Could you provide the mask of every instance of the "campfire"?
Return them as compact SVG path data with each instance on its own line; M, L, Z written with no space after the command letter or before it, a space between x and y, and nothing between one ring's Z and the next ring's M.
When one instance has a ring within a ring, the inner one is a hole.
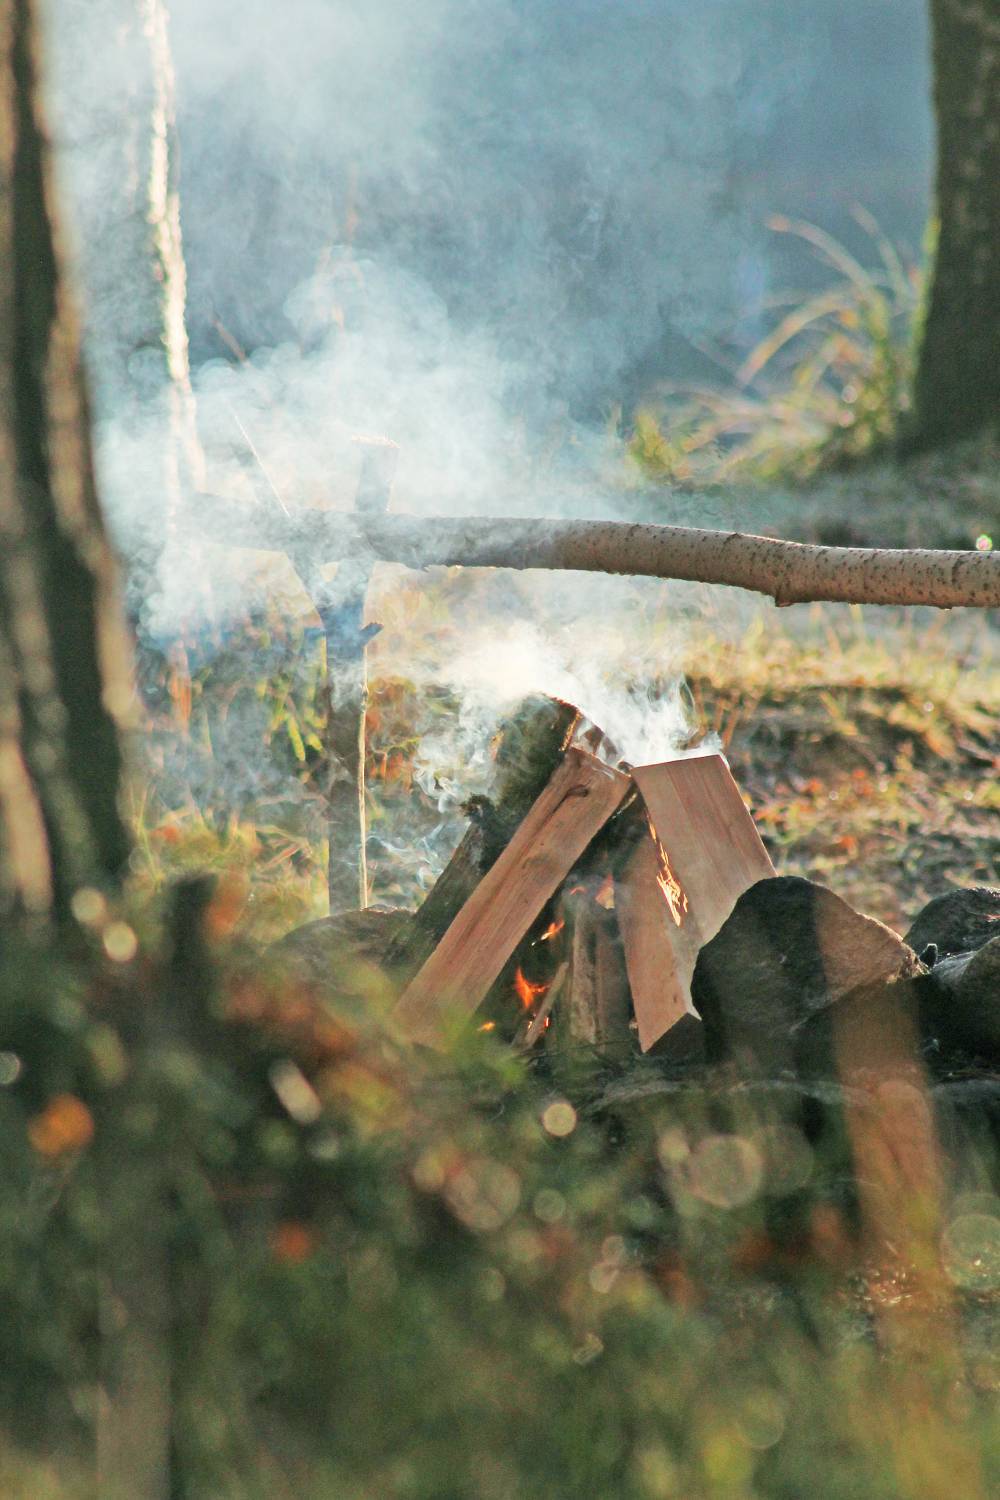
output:
M821 885L777 874L723 755L698 751L656 764L630 765L609 738L569 703L534 696L511 715L498 738L493 795L469 803L467 830L416 912L377 907L337 914L291 933L277 946L281 955L311 955L315 977L336 986L355 960L392 990L391 1027L403 1041L444 1051L464 1029L493 1033L524 1053L540 1049L595 1055L622 1064L639 1051L678 1065L729 1060L767 1074L830 1075L838 1071L839 1028L848 1025L856 1053L876 1047L878 1018L901 1005L915 1043L940 1069L995 1053L992 993L999 959L990 924L1000 918L997 892L957 892L931 903L904 939ZM972 935L950 935L950 901L980 923Z
M777 875L723 755L696 750L655 764L630 765L602 729L565 701L537 697L524 702L500 734L494 799L473 799L466 834L416 913L367 908L365 759L366 643L381 627L362 623L375 548L370 535L359 559L342 564L332 584L321 574L291 518L271 516L272 542L287 551L314 602L327 641L327 707L334 776L329 795L329 896L334 917L287 935L280 950L307 952L319 927L326 932L317 977L359 960L375 968L396 994L391 1025L403 1040L443 1050L464 1027L496 1032L523 1050L545 1044L626 1056L633 1048L680 1060L699 1054L767 1058L776 1066L830 1064L829 1007L862 997L904 980L914 1026L928 1046L957 1036L961 1055L990 1055L996 1040L971 1015L993 980L996 953L971 965L973 945L931 975L933 941L921 956L882 924L860 915L826 888ZM355 513L369 520L386 514L397 451L393 443L360 439L361 465Z
M461 1020L472 1016L499 985L503 1000L508 966L515 968L510 984L525 1016L518 1043L530 1046L554 1026L564 1040L612 1049L626 1041L634 1023L642 1051L649 1051L692 1014L690 985L698 951L718 930L739 895L752 883L775 872L723 757L714 753L634 768L586 750L573 725L550 778L497 857L461 903L433 951L404 988L393 1018L404 1037L441 1047Z

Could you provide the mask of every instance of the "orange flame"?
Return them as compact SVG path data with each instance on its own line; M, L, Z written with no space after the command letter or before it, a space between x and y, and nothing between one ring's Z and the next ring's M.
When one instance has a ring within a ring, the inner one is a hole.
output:
M522 970L519 966L515 975L514 985L517 995L525 1009L530 1009L533 1005L548 989L548 983L534 983L526 978Z
M672 919L679 928L682 924L684 917L687 913L689 905L687 894L671 867L666 851L660 841L654 837L659 868L657 882L667 902Z
M537 942L544 942L554 939L565 928L565 920L557 921L553 920L537 940Z

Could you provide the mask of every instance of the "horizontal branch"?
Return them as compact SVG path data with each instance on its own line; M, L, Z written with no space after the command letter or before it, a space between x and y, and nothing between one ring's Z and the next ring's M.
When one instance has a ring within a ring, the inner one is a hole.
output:
M1000 607L1000 553L925 549L871 549L812 545L740 533L649 524L533 518L456 518L397 515L363 517L350 513L305 508L287 515L258 501L238 502L202 494L189 507L189 519L204 537L224 544L313 555L320 564L357 556L415 567L448 566L564 570L685 580L738 587L771 596L778 605L823 601L902 605Z

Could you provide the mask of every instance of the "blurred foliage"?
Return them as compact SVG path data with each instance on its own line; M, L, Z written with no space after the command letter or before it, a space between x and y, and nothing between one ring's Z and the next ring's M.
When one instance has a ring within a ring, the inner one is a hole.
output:
M953 1166L945 1228L948 1305L922 1311L921 1359L901 1361L877 1353L871 1327L912 1296L905 1282L881 1283L857 1248L849 1157L835 1108L825 1124L789 1118L787 1097L670 1078L647 1062L638 1088L601 1096L527 1064L483 1034L448 1062L399 1050L374 1018L332 1011L307 989L244 960L225 937L233 914L216 894L182 938L177 900L165 930L157 909L113 909L90 891L77 894L78 927L63 946L6 938L0 958L0 1265L4 1310L0 1380L4 1495L37 1500L134 1495L108 1457L122 1412L155 1444L157 1421L169 1422L170 1494L197 1500L308 1495L320 1500L631 1497L853 1497L984 1500L1000 1484L995 1313L1000 1291L1000 1215L994 1159L976 1133L965 1136ZM167 1370L158 1401L123 1375L137 1340L148 1370ZM952 1317L965 1328L956 1372Z
M813 224L776 217L769 221L772 230L800 238L837 277L828 289L809 295L788 294L768 305L774 325L734 369L731 388L664 389L657 403L637 411L627 452L648 479L675 484L713 484L735 479L802 479L876 455L894 440L900 415L908 409L914 327L922 294L922 274L903 259L868 212L857 208L854 214L873 242L879 262L877 270L869 270L841 244Z

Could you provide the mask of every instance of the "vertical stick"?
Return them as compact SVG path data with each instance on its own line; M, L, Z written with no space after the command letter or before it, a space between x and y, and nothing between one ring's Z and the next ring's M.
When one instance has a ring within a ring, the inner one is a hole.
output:
M324 631L326 650L327 747L331 765L328 789L328 889L330 912L368 906L366 843L367 827L365 789L365 719L367 703L366 644L381 627L364 624L365 601L374 563L371 554L348 558L340 563L334 580L327 582L312 557L293 555L292 561L312 596ZM358 438L362 451L362 463L355 503L356 512L366 515L384 514L388 506L398 453L398 446L385 438Z

